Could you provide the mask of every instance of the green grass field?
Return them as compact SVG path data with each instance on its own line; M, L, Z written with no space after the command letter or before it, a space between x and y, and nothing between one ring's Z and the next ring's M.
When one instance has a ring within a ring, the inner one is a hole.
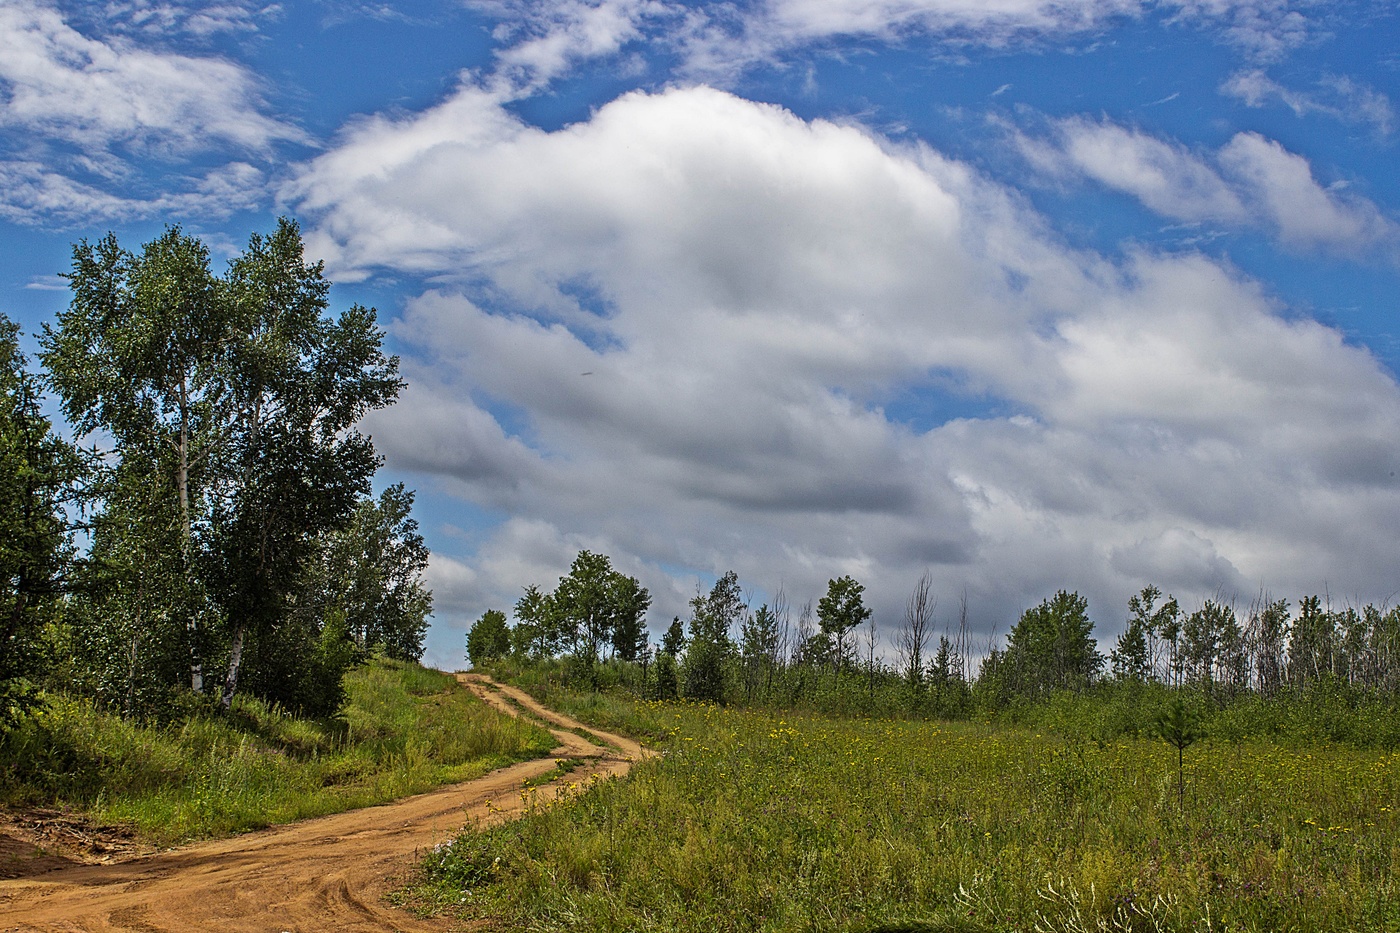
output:
M5 738L0 754L0 800L13 805L59 805L76 809L97 823L133 825L145 841L160 844L232 833L382 802L477 776L508 762L545 754L555 743L545 730L500 714L475 699L450 675L376 658L346 674L347 703L337 721L311 721L293 718L251 697L237 697L231 717L204 712L165 726L137 724L99 711L88 701L58 696L36 718Z
M532 930L1025 930L1199 930L1306 931L1400 930L1400 753L1324 745L1202 742L1186 752L1185 807L1178 810L1175 749L1143 737L1098 744L1001 724L847 720L593 697L568 704L584 720L653 737L664 757L515 823L464 836L428 859L428 887L439 902L459 903L469 916L498 918L506 928Z

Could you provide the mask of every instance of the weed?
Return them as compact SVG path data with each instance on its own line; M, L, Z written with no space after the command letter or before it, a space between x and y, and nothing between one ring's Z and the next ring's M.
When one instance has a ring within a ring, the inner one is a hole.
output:
M56 695L28 724L0 739L0 801L17 804L58 804L84 811L97 822L133 824L145 839L158 844L231 833L381 802L479 775L505 762L546 754L555 742L544 729L498 713L476 700L449 675L378 658L346 675L347 701L338 719L302 721L263 701L240 694L229 717L197 709L185 720L162 724L140 724L105 713L86 700Z
M559 805L533 810L521 821L466 834L457 842L476 879L473 887L447 899L475 915L529 930L1028 931L1318 930L1391 929L1400 917L1396 801L1400 796L1400 753L1332 746L1203 740L1181 767L1192 791L1191 820L1182 819L1174 798L1177 750L1147 735L1086 742L1011 724L860 720L560 694L561 705L598 726L650 734L664 755L636 766L627 779L600 782ZM451 890L448 874L432 867L429 874Z

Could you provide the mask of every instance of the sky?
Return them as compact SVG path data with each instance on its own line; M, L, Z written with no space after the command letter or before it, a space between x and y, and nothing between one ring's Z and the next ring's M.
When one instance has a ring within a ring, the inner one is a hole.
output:
M1395 603L1400 592L1400 307L1400 20L1383 0L754 0L700 4L659 0L469 0L266 2L259 0L0 0L0 308L31 336L65 306L72 243L112 232L134 249L174 223L208 242L218 266L284 215L300 222L310 258L324 260L334 306L374 305L408 384L398 403L364 422L386 462L377 481L414 487L436 605L425 661L461 667L465 631L487 608L509 610L527 584L552 588L580 548L603 552L652 591L651 630L658 633L721 573L734 569L755 607L781 593L797 609L844 573L860 580L887 648L921 573L932 575L938 629L954 624L962 600L980 645L1005 636L1023 610L1065 588L1087 596L1103 650L1123 627L1128 596L1151 583L1192 609L1205 600L1326 594L1334 604Z

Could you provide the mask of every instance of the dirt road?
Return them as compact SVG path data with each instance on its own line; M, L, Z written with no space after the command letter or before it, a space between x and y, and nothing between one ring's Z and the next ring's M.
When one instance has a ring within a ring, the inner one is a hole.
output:
M586 730L610 747L602 747L569 730L582 728L578 722L544 708L523 692L478 675L458 675L476 694L503 711L516 716L522 708L547 724L560 743L549 758L516 764L469 782L388 804L306 821L118 863L67 867L0 883L0 931L242 931L308 933L334 931L442 931L446 921L423 920L387 904L382 896L402 884L414 869L417 854L451 838L466 822L500 822L523 812L522 781L549 773L560 758L582 760L567 780L576 783L595 775L620 775L645 754L635 741L593 729ZM550 799L560 790L556 783L537 787L536 799Z

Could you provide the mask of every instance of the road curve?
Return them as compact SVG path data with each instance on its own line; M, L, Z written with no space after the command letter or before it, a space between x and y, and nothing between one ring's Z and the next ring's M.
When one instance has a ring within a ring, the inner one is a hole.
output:
M0 931L56 933L226 931L255 933L345 933L442 931L449 927L445 919L422 919L388 904L383 895L407 881L422 851L448 840L466 823L490 824L514 818L524 812L523 782L550 773L559 759L580 760L569 781L622 774L648 753L630 739L588 727L544 707L522 691L476 674L457 675L477 696L511 716L526 712L544 722L561 744L546 758L515 764L473 780L384 805L304 821L112 864L75 866L0 883ZM535 800L549 800L561 790L557 782L536 788ZM582 728L607 745L599 746L570 730Z

